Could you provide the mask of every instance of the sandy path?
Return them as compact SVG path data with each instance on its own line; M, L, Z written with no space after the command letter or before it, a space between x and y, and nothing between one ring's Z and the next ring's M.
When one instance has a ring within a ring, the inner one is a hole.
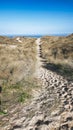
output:
M20 37L16 37L18 38L16 40L21 43L22 43L22 40L21 42Z

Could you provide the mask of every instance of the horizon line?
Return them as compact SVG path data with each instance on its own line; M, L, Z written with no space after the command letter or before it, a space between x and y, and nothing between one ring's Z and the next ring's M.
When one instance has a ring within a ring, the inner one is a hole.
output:
M49 35L63 35L61 34L65 35L68 34L72 34L73 32L67 32L69 33L64 32L66 33L53 33L41 34L42 33L38 34L32 34L34 33L30 34L23 34L25 33L21 34L0 34L0 36L16 36L14 35L19 36L36 36Z

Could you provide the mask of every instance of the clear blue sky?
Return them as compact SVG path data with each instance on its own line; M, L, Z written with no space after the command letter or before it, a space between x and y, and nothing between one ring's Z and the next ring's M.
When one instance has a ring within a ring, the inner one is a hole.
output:
M53 33L72 33L73 31L73 0L1 0L0 3L0 35L5 34L46 34Z

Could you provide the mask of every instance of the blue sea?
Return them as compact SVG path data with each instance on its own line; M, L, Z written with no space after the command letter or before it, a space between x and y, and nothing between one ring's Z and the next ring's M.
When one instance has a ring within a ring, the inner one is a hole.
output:
M47 34L45 35L3 35L11 38L13 38L19 36L23 37L27 37L38 38L45 36L67 36L71 34Z
M35 38L39 38L45 35L7 35L8 37L13 38L18 36L19 37L30 37Z

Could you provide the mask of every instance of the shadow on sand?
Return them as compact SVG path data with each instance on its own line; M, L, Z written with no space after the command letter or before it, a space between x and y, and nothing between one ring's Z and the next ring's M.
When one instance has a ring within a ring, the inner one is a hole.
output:
M68 81L72 81L73 79L73 68L70 67L70 66L58 64L50 63L46 63L46 61L43 67L54 72L55 72L60 75L67 79Z

